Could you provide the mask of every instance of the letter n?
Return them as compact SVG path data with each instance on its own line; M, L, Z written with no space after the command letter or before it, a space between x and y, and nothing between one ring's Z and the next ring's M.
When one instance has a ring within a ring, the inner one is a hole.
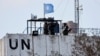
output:
M29 48L30 50L30 41L31 40L27 39L27 44L24 39L21 39L22 47L22 51L24 48L24 44L28 50Z

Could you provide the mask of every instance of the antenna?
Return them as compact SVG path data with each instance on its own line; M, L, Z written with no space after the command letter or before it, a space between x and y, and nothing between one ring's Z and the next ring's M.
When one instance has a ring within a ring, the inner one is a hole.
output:
M79 10L80 10L79 7L79 0L75 0L75 22L77 25L76 26L78 34L79 32L79 17L80 19L79 15L80 17Z

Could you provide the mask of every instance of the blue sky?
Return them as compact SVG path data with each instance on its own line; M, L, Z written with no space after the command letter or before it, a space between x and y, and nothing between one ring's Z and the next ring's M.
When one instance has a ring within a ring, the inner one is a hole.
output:
M31 13L33 13L33 14L38 16L38 18L43 17L43 4L46 3L52 3L54 6L54 13L46 14L46 17L53 16L56 18L54 19L59 19L64 21L62 22L66 22L71 20L74 21L74 0L0 0L0 38L4 36L5 35L7 34L5 33L22 33L23 31L26 27L26 20L31 18ZM99 20L100 16L100 0L80 0L80 5L84 6L83 7L83 11L80 11L80 27L87 28L100 28L100 18Z

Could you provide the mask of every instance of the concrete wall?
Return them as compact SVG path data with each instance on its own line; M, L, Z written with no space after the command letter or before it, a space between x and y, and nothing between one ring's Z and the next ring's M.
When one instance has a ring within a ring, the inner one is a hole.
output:
M21 34L7 34L6 37L5 36L2 40L2 56L34 56L32 55L37 56L100 56L100 37L98 36L85 36L87 35L77 36L75 37L71 35L69 36L60 36L56 35L58 36L45 35L33 36L33 37L29 35ZM1 52L0 54L1 56Z
M59 35L55 36L47 35L33 36L33 37L29 35L21 34L7 34L3 41L4 41L4 49L5 55L3 56L34 56L32 55L37 56L71 56L72 55L74 40L74 36L57 36Z

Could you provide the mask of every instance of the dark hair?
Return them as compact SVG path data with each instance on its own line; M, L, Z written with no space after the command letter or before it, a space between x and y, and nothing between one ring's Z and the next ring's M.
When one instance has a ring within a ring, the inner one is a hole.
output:
M67 23L64 23L64 26L67 26Z

